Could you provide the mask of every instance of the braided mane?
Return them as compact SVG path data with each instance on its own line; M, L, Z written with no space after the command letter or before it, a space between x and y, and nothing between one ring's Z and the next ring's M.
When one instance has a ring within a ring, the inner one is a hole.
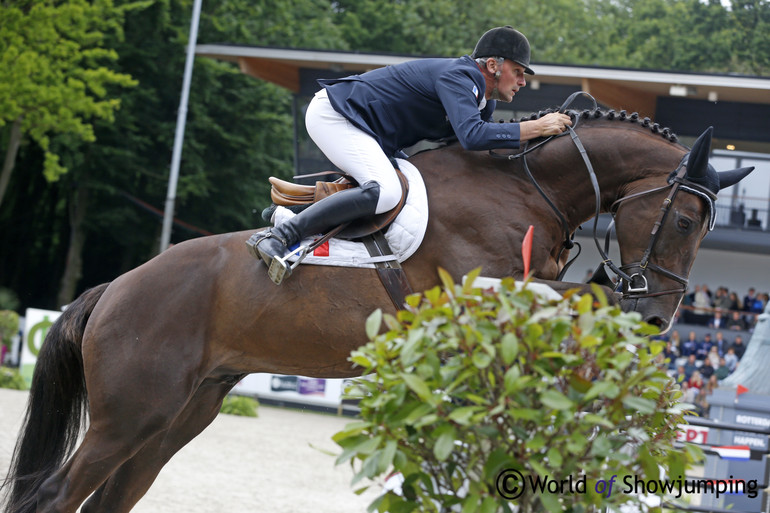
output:
M677 142L678 138L676 134L672 132L670 128L661 127L658 123L653 123L649 117L640 118L639 114L635 112L629 115L624 109L617 113L615 110L591 109L581 111L573 110L567 110L566 113L572 117L578 117L585 120L594 119L604 119L609 121L618 120L638 124L642 127L647 128L654 134L657 134L672 142ZM519 122L538 119L549 113L558 112L559 108L551 108L521 118Z

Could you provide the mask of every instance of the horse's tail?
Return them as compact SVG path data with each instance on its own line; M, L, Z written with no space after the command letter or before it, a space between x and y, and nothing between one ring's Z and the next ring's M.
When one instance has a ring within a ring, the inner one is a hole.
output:
M36 508L36 496L39 488L63 463L73 450L86 419L88 408L82 353L83 334L89 317L108 284L103 284L85 292L69 306L51 327L40 350L33 377L27 409L20 436L17 442L8 475L1 487L11 487L7 497L7 513L33 512Z

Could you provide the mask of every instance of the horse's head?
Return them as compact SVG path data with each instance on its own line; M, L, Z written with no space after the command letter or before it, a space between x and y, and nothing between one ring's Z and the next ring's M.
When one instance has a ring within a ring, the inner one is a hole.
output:
M713 129L709 128L697 139L690 152L685 155L676 169L670 175L665 186L657 187L624 197L617 201L617 212L615 219L621 255L620 277L622 284L621 305L625 311L639 311L645 321L667 330L686 290L689 273L703 237L714 227L716 195L720 190L735 184L751 172L754 168L743 168L718 173L708 162Z

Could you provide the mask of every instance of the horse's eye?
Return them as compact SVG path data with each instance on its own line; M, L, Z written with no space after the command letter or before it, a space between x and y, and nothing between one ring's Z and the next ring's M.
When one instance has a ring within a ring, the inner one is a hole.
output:
M689 219L682 217L680 217L677 222L678 227L680 231L688 231L691 225L691 221Z

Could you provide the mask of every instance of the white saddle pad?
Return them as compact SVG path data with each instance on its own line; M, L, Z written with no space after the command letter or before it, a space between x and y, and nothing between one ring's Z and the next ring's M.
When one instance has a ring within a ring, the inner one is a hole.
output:
M409 193L403 209L386 231L385 236L396 259L401 263L409 258L419 247L424 237L428 221L428 209L427 192L419 171L410 163L401 159L396 159L401 170L409 182ZM372 259L363 243L333 238L317 248L303 260L303 264L340 266L347 267L374 268L375 261L382 261L383 257ZM290 209L279 206L274 213L273 222L277 226L295 215ZM312 237L302 241L301 245L310 245L317 237ZM289 260L295 262L298 256L291 256ZM387 260L394 259L388 256Z

